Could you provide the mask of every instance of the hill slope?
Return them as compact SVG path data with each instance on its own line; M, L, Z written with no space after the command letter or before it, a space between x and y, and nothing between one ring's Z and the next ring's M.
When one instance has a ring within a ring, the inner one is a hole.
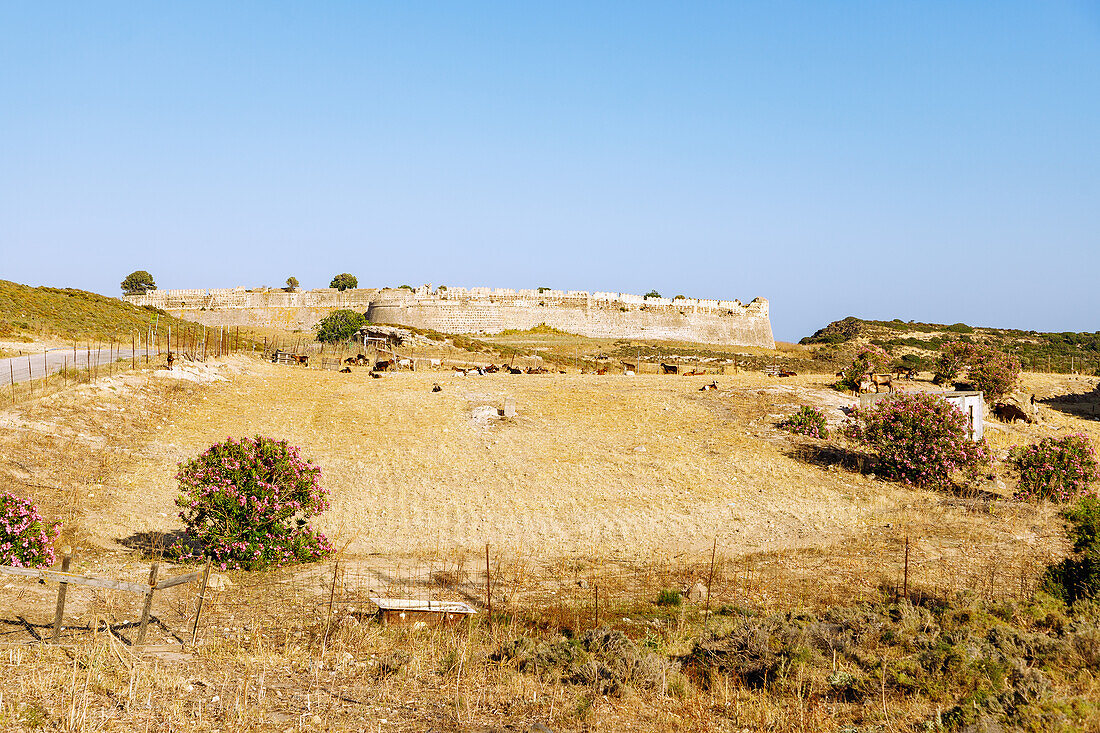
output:
M915 322L866 320L850 316L831 323L799 342L804 345L822 345L840 347L855 341L867 341L885 348L896 356L907 354L925 355L937 351L945 343L956 340L985 344L1017 356L1026 370L1065 372L1073 371L1095 373L1100 367L1100 331L1093 333L1054 333L969 326L963 323L939 324Z
M0 339L30 341L37 337L57 336L67 339L104 339L124 336L128 341L130 332L143 332L151 324L157 321L162 330L169 326L180 328L195 325L172 317L158 309L131 305L119 299L71 288L32 287L0 279Z

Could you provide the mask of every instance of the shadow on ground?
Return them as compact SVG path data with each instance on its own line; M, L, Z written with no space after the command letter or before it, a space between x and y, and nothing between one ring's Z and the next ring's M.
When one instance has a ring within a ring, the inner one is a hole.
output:
M1049 408L1077 418L1093 420L1100 420L1100 392L1093 391L1084 393L1072 393L1054 396L1038 400L1039 403Z
M115 540L121 545L127 548L140 551L144 558L153 559L162 557L166 549L177 544L187 547L191 551L199 548L191 544L184 529L164 532L160 531L148 531L138 532L128 537Z

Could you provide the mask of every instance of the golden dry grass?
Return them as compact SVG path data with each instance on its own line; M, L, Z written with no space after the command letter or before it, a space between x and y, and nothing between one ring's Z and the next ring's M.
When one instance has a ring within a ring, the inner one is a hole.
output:
M133 377L80 386L0 412L0 468L4 481L67 522L66 541L78 547L80 571L139 581L147 567L114 543L141 531L174 529L175 465L228 435L267 433L298 444L323 467L334 507L319 523L343 548L332 587L333 565L229 576L236 585L210 597L195 656L186 664L137 657L98 626L134 620L134 601L114 593L72 593L67 624L90 629L72 632L69 651L36 647L7 650L0 723L10 729L43 725L63 730L196 729L289 729L476 730L506 722L520 729L539 719L559 730L836 730L853 715L818 701L769 700L727 681L711 690L660 690L610 699L522 674L486 659L504 638L523 629L478 626L468 632L383 629L357 619L371 593L482 599L485 542L491 543L495 610L537 625L582 631L594 623L594 589L601 588L600 618L666 649L678 649L696 629L702 609L692 603L654 620L653 599L660 588L685 588L708 577L711 543L718 539L711 605L788 609L879 598L901 582L906 537L910 544L910 587L934 595L966 590L987 599L1026 598L1043 566L1066 551L1054 509L908 489L817 458L815 442L778 432L774 422L804 403L835 408L846 400L812 376L778 382L757 374L721 375L719 392L696 391L707 378L569 375L459 377L448 371L397 374L378 379L234 358L228 381L199 387ZM1044 406L1045 423L1035 427L993 426L989 440L997 450L1047 434L1079 429L1099 439L1098 422ZM48 624L53 587L11 585L2 591L10 615ZM195 604L193 587L159 598L156 613L172 630L185 630ZM1041 397L1090 391L1096 380L1027 374L1025 385ZM379 678L371 660L394 649L412 654L406 672ZM993 496L1011 493L1011 477L999 465L981 489ZM500 408L508 396L520 411L513 420L475 418L479 407ZM335 623L326 616L330 592L338 612ZM857 716L876 721L873 708Z

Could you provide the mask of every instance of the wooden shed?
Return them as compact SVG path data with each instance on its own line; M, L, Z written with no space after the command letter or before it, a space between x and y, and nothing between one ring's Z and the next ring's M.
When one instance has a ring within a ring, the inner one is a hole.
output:
M434 626L455 624L476 613L475 609L464 602L454 601L428 601L416 599L390 598L371 598L372 602L378 606L378 619L386 625Z

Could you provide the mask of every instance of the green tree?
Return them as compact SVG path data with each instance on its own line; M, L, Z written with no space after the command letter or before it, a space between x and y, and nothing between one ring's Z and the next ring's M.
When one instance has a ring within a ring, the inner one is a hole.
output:
M356 277L349 273L342 273L335 276L330 283L330 288L334 288L340 291L344 291L348 289L353 289L357 287L358 283Z
M124 295L140 295L157 288L152 275L149 272L142 270L131 272L121 283L121 287L123 291Z
M645 294L644 298L648 299L651 298L662 298L661 294L656 290L654 289Z
M316 327L317 331L317 340L332 344L345 342L355 334L366 322L364 315L351 310L342 309L333 312L319 322Z
M291 291L297 290L299 286L299 282L297 278L293 276L289 276L286 281L287 289Z

